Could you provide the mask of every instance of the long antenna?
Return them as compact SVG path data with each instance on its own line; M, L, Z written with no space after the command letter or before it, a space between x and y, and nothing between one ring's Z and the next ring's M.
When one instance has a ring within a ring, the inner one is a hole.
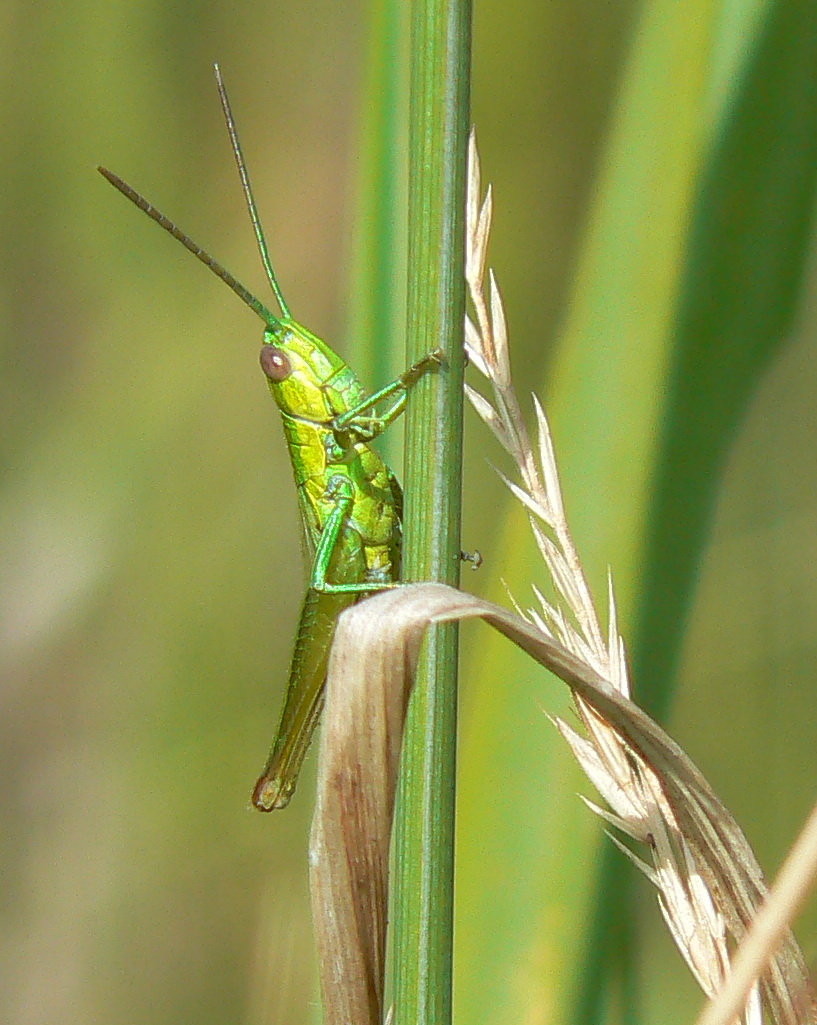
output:
M259 300L228 271L203 249L199 246L174 223L119 177L105 167L99 166L98 171L127 198L177 240L235 292L272 329L281 322L267 308L263 303Z
M255 234L263 264L273 291L282 311L284 318L290 319L290 312L281 292L272 265L264 233L258 213L230 105L218 63L214 63L214 70L225 118L249 213Z

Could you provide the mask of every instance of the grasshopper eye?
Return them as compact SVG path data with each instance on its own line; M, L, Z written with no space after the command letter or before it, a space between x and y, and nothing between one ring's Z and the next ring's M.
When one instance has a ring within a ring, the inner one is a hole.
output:
M279 382L285 380L292 372L292 365L287 354L272 344L265 344L261 347L260 356L260 361L263 372L272 382Z

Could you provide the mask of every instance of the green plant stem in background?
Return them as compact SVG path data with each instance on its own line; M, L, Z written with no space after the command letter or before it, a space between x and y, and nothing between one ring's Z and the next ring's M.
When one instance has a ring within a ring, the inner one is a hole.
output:
M409 82L408 62L410 11L400 0L369 0L366 32L367 49L360 131L352 269L350 276L346 335L355 344L355 356L366 369L367 384L374 390L400 374L404 358L405 318L407 150L407 125ZM393 459L403 447L386 438L379 451Z
M408 356L440 345L448 362L443 372L421 383L412 397L406 423L406 483L404 579L459 583L464 284L464 179L469 117L471 6L469 0L422 0L413 6L409 161ZM445 1025L451 1018L456 720L457 634L452 626L431 633L410 711L405 738L397 816L394 908L394 1005L397 1025Z

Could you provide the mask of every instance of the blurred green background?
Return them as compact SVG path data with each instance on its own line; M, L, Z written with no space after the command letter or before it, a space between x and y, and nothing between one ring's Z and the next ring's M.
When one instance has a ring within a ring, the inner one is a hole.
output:
M305 876L313 764L286 814L266 817L245 810L278 714L303 580L295 502L281 432L256 360L261 331L256 318L94 173L101 161L126 178L256 291L264 291L210 68L219 59L227 81L281 282L295 315L347 354L371 383L386 371L368 365L358 269L367 261L360 216L378 202L365 195L379 77L397 59L377 49L379 7L353 3L24 5L9 0L0 18L3 413L0 523L2 614L0 1017L13 1025L186 1022L288 1023L318 1016ZM817 284L812 229L817 141L817 9L801 0L522 3L475 5L473 99L485 177L496 184L492 255L506 302L519 395L536 389L551 411L569 513L597 595L613 568L638 697L668 721L745 828L767 870L774 872L817 791L817 575ZM586 788L543 713L568 708L565 691L475 625L464 632L455 1006L462 1025L598 1020L689 1021L701 998L668 941L647 883L633 882L574 793ZM464 546L482 550L487 564L463 585L504 601L503 579L522 603L545 578L522 517L486 463L503 459L473 416L468 422ZM817 918L809 912L799 930L809 961L817 955ZM629 968L606 984L617 955Z

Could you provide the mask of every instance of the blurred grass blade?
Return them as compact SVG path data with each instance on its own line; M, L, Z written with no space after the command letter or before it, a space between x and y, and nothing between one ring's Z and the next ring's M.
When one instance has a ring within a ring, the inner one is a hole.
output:
M660 713L666 710L667 692L657 688L673 679L700 557L719 485L721 463L760 377L789 336L800 297L806 255L812 229L817 179L817 8L807 0L790 0L770 4L751 60L702 169L673 333L673 350L653 498L648 521L637 632L633 652L634 673L643 690L646 703Z
M756 383L792 325L815 198L815 8L798 3L732 4L678 5L662 2L644 6L619 95L605 164L548 393L548 408L564 467L565 501L597 592L609 560L615 571L623 621L639 623L633 650L635 694L646 692L650 707L665 709L695 572L717 487L719 463ZM545 741L534 741L525 665L490 641L480 649L479 666L501 663L512 690L486 681L465 741L460 803L462 836L475 833L485 821L484 795L499 778L520 797L492 808L492 841L464 854L457 888L470 926L462 930L458 982L461 1013L507 1023L543 1011L558 1019L573 986L580 995L576 1021L599 1020L598 1002L607 1000L603 965L613 955L635 964L626 936L627 868L614 851L605 852L598 893L592 897L580 875L590 867L592 843L566 795L577 785L560 763L544 766L545 778L527 779L534 742L552 760ZM508 579L523 579L529 553L522 524L509 529L499 561ZM596 915L584 956L580 927L564 908L568 893L579 917L585 907ZM546 787L553 803L532 824L526 810L533 792ZM631 979L617 980L626 1016L637 1013ZM534 861L536 847L555 835L562 838L549 863ZM522 985L507 982L518 965L524 966ZM494 738L513 735L511 753ZM487 893L498 902L479 905Z
M666 713L715 500L720 488L722 463L758 382L790 333L800 294L813 217L817 179L817 9L805 0L770 4L759 24L754 50L720 123L700 175L671 337L673 347L650 508L648 512L632 654L633 676L640 698L658 716ZM614 918L629 918L624 877L627 870L609 853L600 877L595 942L607 947ZM596 1013L590 1008L580 1021L592 1020Z
M352 264L347 315L347 335L355 346L356 357L367 369L367 383L373 390L394 379L404 368L407 175L407 121L409 78L408 55L409 9L397 0L369 0L367 46L359 135ZM383 452L388 446L391 457L400 449L387 436Z
M703 116L707 106L709 63L716 11L704 0L683 6L662 0L643 6L617 97L607 148L562 333L546 389L546 405L560 457L567 510L594 592L604 593L608 563L613 565L622 620L631 620L656 434L687 227L706 136ZM576 987L597 988L599 977L580 969L593 888L592 875L598 834L574 798L580 775L559 749L558 737L543 737L535 712L541 686L523 657L490 636L480 648L478 674L487 666L501 666L481 686L481 698L464 737L459 829L464 838L485 828L485 798L500 782L517 798L492 804L491 842L463 852L457 890L470 926L461 933L457 987L464 1020L486 1017L499 1025L509 1025L534 1015L565 1018ZM533 555L526 523L516 517L491 560L510 581L530 580ZM532 820L528 809L541 804L544 791L549 801ZM511 347L516 344L511 316Z

